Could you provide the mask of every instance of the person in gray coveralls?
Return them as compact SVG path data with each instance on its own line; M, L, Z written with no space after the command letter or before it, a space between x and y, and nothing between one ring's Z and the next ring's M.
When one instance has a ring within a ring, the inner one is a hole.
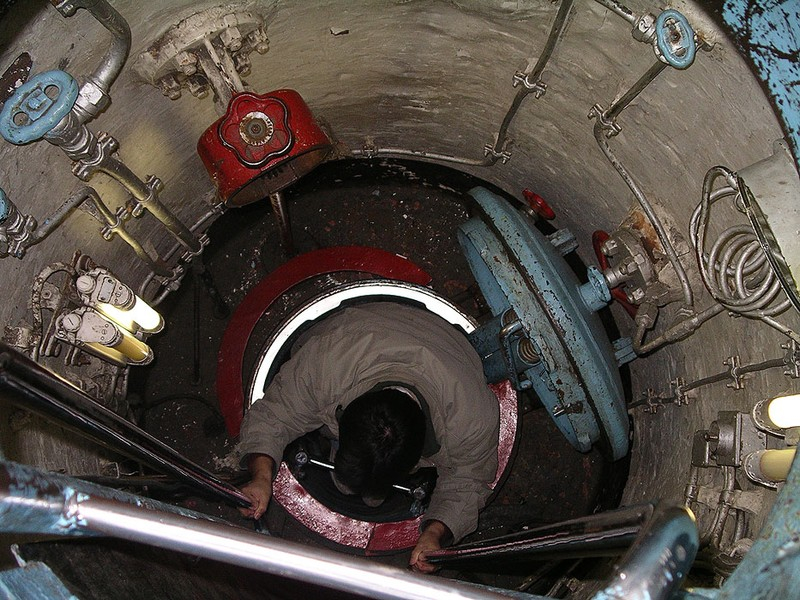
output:
M272 482L285 447L299 436L324 426L340 441L334 463L334 481L342 492L360 494L367 505L379 504L394 481L414 469L420 458L437 469L437 484L421 525L421 533L409 561L413 569L426 573L435 570L425 559L426 553L463 538L477 528L479 511L484 507L496 475L499 420L499 403L485 382L481 360L461 330L423 309L393 303L374 302L342 309L304 333L293 346L292 353L267 388L264 397L253 403L245 416L241 431L240 451L253 479L243 489L253 505L241 513L256 520L264 514L272 493Z

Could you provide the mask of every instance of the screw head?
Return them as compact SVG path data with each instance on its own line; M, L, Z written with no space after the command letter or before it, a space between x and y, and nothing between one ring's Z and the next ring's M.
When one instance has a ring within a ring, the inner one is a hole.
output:
M64 330L70 332L76 332L80 329L82 322L80 315L73 313L68 313L62 317L60 321L61 326Z

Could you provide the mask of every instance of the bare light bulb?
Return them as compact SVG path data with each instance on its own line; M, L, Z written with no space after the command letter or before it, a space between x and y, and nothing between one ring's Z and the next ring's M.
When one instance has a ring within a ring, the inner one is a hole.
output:
M121 308L109 303L98 302L95 308L101 313L119 325L132 332L141 331L147 333L155 333L163 329L163 320L160 314L152 308L142 299L135 295L131 308Z
M131 332L156 333L163 329L164 321L160 314L134 293L128 286L121 282L104 269L97 268L78 277L76 281L76 288L86 304L92 307L121 327Z
M106 359L121 365L133 365L146 364L152 361L153 353L149 346L135 337L129 332L88 307L82 307L60 317L58 321L58 336L78 346L91 351Z
M767 413L770 420L778 427L784 429L795 427L800 427L800 394L776 397L769 402L767 409Z

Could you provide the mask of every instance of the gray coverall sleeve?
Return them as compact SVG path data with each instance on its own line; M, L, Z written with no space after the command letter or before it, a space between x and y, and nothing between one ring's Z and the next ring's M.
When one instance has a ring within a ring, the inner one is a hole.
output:
M302 368L302 365L319 364L320 358L308 362L307 355L318 354L317 343L312 339L302 346L282 367L268 387L263 397L252 404L244 417L241 429L239 450L242 456L242 462L245 466L247 455L254 453L265 454L273 458L277 467L280 463L286 446L294 439L323 425L323 411L328 408L321 406L319 390L314 387L315 374L309 369Z
M492 492L490 487L495 478L497 470L497 445L499 416L482 414L479 418L474 418L470 425L460 430L458 446L452 450L449 464L437 465L438 478L432 499L423 521L423 529L426 521L437 520L446 524L453 534L453 542L457 542L477 528L479 512L485 505Z

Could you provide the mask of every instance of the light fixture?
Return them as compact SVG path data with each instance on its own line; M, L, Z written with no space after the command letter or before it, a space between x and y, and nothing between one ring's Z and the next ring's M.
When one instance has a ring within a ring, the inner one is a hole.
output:
M121 282L105 269L101 268L95 268L77 277L76 282L76 288L84 304L94 309L121 327L131 332L155 333L163 330L164 322L160 314L134 293L131 288Z
M789 429L800 428L800 394L789 394L762 400L756 404L751 412L752 419L758 429L779 437L784 437Z
M56 322L56 336L80 348L93 353L104 359L118 364L122 366L147 364L153 360L153 353L149 346L124 329L118 326L89 307L81 307L72 311L66 312L59 316Z
M794 427L800 427L800 394L793 394L791 395L781 396L771 399L767 406L767 414L770 421L780 428L786 429Z
M773 488L786 480L796 455L796 448L786 448L784 449L775 449L761 450L748 454L743 461L744 472L751 480Z

